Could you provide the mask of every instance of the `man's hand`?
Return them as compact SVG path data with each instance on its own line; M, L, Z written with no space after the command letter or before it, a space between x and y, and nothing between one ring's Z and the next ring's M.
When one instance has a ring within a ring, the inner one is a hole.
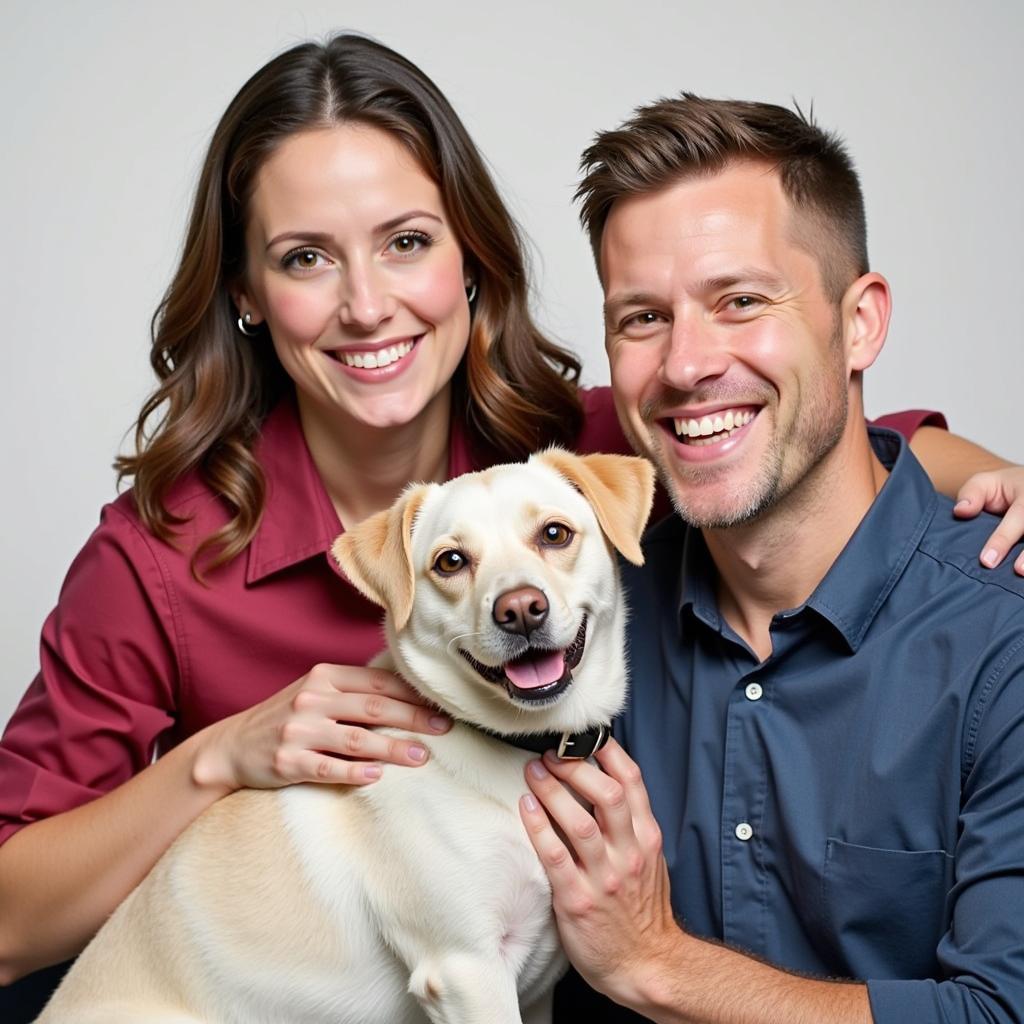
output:
M561 938L569 959L591 986L623 1004L643 1010L646 981L668 966L672 950L684 935L673 918L667 869L662 852L661 833L655 822L639 769L614 740L595 755L601 768L584 761L560 761L552 752L527 766L526 779L533 793L522 797L520 808L530 839L551 880L554 908ZM590 813L563 782L594 807Z
M986 567L993 568L1000 564L1010 550L1024 535L1024 466L1009 465L1004 468L977 473L966 481L957 494L958 501L954 509L955 514L962 518L971 518L984 511L1003 516L1002 521L986 542L980 560ZM1024 551L1014 562L1015 573L1024 576Z

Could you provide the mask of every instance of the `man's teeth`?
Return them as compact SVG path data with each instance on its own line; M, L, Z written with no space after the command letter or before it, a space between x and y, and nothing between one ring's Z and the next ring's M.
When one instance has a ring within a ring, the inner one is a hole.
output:
M691 444L701 445L715 443L724 440L723 433L727 436L749 423L756 414L748 410L728 410L727 412L713 416L706 416L701 419L674 418L673 422L676 435Z
M384 349L359 353L347 352L339 352L338 357L341 362L350 367L365 368L380 368L385 367L402 358L412 350L414 343L409 341Z

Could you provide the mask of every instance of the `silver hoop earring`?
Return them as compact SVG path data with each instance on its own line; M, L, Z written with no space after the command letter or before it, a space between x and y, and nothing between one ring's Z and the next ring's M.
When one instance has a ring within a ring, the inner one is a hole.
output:
M252 320L251 313L247 312L243 315L238 317L237 322L238 330L244 335L251 338L258 336L259 332L258 328L253 325Z
M474 280L467 286L466 291L467 301L469 304L473 303L477 295L477 282Z

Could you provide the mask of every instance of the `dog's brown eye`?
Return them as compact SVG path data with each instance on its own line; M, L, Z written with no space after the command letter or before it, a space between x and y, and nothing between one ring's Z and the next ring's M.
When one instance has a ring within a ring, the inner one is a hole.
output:
M545 525L541 531L541 543L546 546L553 547L566 547L574 536L574 531L569 527L564 524L557 522L552 522Z
M454 549L449 549L440 553L435 560L433 567L435 571L443 575L452 575L460 571L468 564L468 560L462 552Z

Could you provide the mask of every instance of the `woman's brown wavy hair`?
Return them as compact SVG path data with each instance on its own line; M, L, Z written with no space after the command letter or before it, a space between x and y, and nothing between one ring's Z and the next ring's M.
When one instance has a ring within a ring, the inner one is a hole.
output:
M528 282L520 236L466 130L441 92L417 67L387 47L363 37L343 33L323 44L307 43L291 48L260 69L233 99L215 131L203 164L179 267L153 318L151 362L160 383L143 406L135 428L135 455L120 456L114 463L120 478L133 477L135 503L146 526L155 535L170 542L182 520L166 508L169 489L192 470L223 499L232 516L224 527L203 540L193 555L193 573L228 562L248 545L258 526L265 498L265 479L252 451L267 412L291 385L269 343L250 342L239 334L228 287L244 273L246 209L258 172L277 145L296 132L355 122L374 126L400 139L438 186L476 288L466 357L453 378L453 415L464 417L473 447L485 457L516 460L548 444L572 445L581 427L582 413L576 387L580 366L574 356L543 337L528 310Z

